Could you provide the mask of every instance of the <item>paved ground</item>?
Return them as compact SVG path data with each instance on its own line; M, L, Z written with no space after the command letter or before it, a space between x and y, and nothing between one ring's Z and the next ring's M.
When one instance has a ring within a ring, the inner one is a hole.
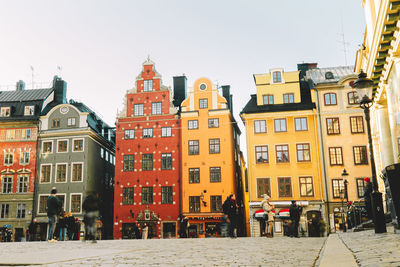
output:
M349 249L351 250L359 265L363 267L390 266L400 266L400 234L393 234L393 227L388 227L388 232L383 234L375 234L374 230L370 230L361 232L354 232L340 233L339 236Z
M277 237L275 238L241 238L233 239L227 238L148 240L128 240L100 241L96 244L73 241L52 243L42 242L0 243L0 265L15 264L34 264L50 266L147 266L151 265L162 266L314 266L326 238L299 238Z

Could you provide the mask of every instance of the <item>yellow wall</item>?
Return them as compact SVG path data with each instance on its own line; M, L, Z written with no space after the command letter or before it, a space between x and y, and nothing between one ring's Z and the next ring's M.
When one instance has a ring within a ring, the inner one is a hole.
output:
M193 87L189 89L188 98L183 101L181 118L182 136L182 208L183 214L189 214L189 196L199 196L203 193L207 206L205 206L201 203L200 213L209 213L211 205L210 200L210 196L217 195L222 195L222 203L230 193L234 193L235 166L234 159L234 150L233 131L230 111L227 107L225 98L219 95L215 87L208 78L201 78L196 80ZM210 183L209 167L221 167L221 183ZM209 154L209 138L220 138L220 154ZM200 168L200 183L195 183L189 184L189 168ZM188 140L199 140L199 155L188 155ZM219 118L219 128L208 128L208 118ZM198 129L192 130L188 130L188 120L198 120ZM208 108L203 109L199 109L199 99L208 98ZM206 84L207 88L202 90L198 87L202 84Z

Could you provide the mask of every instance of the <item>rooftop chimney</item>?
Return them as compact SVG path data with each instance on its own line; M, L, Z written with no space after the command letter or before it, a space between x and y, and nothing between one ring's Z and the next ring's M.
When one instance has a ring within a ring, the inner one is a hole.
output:
M187 95L187 79L185 75L181 75L183 76L177 76L173 77L174 95L173 103L176 107L180 106L182 102L186 99Z
M21 80L19 80L16 84L16 91L23 91L25 88L25 82Z

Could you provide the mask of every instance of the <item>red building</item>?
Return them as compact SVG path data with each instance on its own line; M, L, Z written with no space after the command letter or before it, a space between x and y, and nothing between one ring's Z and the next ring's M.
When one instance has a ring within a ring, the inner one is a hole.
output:
M155 69L154 63L149 59L143 63L143 71L137 76L135 87L127 91L124 101L124 108L118 115L116 125L116 155L115 178L114 213L114 239L129 238L140 238L139 233L145 224L148 226L148 238L167 238L177 236L177 221L180 209L180 188L179 184L180 170L180 153L179 142L180 138L179 121L177 110L173 104L173 95L171 89L162 84L161 76Z

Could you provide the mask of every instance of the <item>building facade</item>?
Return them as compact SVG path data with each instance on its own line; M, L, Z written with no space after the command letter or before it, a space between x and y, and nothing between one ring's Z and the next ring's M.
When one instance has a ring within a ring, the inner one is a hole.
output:
M126 93L122 112L117 117L116 130L116 162L114 212L114 239L129 238L140 238L139 232L146 224L148 228L148 238L167 238L176 237L178 232L177 222L180 210L180 123L178 115L178 109L173 106L173 95L171 89L162 84L161 75L156 71L154 63L149 59L143 63L143 69L137 77L135 83L135 87Z
M238 188L242 181L240 166L240 151L238 144L240 132L233 117L231 109L232 97L229 91L229 87L224 87L224 97L220 95L216 86L208 78L200 78L195 81L193 87L189 88L187 98L181 103L181 143L182 165L182 214L190 220L189 237L217 236L221 234L219 225L223 220L222 204L230 194L235 193L240 207L243 203L243 195ZM238 224L238 235L244 235L245 222L241 220ZM244 218L243 209L239 210L239 217Z
M363 179L367 177L371 178L371 169L369 158L367 129L363 111L359 106L359 100L356 92L352 87L353 82L357 79L357 75L353 71L353 66L346 67L322 68L313 68L307 71L306 77L310 85L317 106L318 114L317 121L321 143L320 144L323 168L323 177L325 177L325 190L326 204L328 209L330 229L333 232L343 226L342 222L346 215L344 214L347 209L347 200L359 205L363 195L365 185ZM348 175L347 177L341 176L345 168ZM347 185L343 182L346 181Z
M308 222L313 217L326 218L323 194L323 182L322 178L317 121L317 112L315 102L311 97L310 90L306 82L302 81L309 64L300 64L298 67L299 71L286 72L282 69L273 69L268 73L253 75L257 91L251 98L241 112L241 117L246 129L247 151L247 164L251 236L261 236L264 232L263 220L259 221L254 217L255 212L261 208L260 204L265 193L271 197L271 202L275 207L276 220L274 230L276 235L283 235L287 230L287 216L283 214L294 199L303 205L303 214L300 221L300 232L313 237L316 232ZM282 209L282 214L278 214Z
M0 199L0 227L6 226L12 229L15 241L21 241L25 236L25 232L32 219L32 215L34 211L34 200L35 185L37 174L37 156L39 124L39 118L41 111L51 100L57 81L55 78L52 88L46 89L25 90L23 81L18 82L15 91L4 91L0 93L0 144L1 148L0 159L1 186Z

